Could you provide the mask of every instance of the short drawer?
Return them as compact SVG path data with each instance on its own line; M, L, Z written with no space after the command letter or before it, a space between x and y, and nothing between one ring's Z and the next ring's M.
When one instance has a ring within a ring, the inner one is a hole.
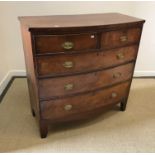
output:
M44 119L48 119L53 120L62 119L70 116L76 114L80 115L80 113L95 110L96 108L100 108L106 106L110 104L114 104L118 103L123 99L126 97L128 90L130 82L128 82L112 87L98 91L84 94L70 97L65 98L46 101L42 101L41 104L41 114Z
M120 82L127 80L129 80L132 76L133 69L134 65L134 63L131 63L124 65L105 70L95 72L91 73L74 76L61 77L44 79L39 80L39 95L41 99L44 99L57 96L63 96L72 94L85 92L94 90Z
M122 30L118 31L114 31L104 32L102 33L101 42L101 48L103 49L107 49L111 48L120 47L124 45L126 45L134 43L138 43L140 39L141 33L141 28L132 28L130 29Z
M89 34L82 34L64 35L43 35L35 36L35 48L37 53L52 53L61 52L78 51L83 50L96 49L97 45L97 34L95 33L91 33Z
M37 68L38 72L38 76L41 77L64 75L68 75L76 73L80 73L89 72L94 70L101 69L113 66L122 64L129 61L135 60L136 58L138 47L139 46L130 46L128 47L120 48L113 50L104 51L100 52L94 52L79 54L78 53L74 54L64 54L49 56L41 56L36 58Z

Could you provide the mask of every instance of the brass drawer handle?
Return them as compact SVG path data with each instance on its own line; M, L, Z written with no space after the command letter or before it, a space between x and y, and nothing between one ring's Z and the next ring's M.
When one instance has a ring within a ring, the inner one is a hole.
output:
M111 95L112 98L116 98L117 97L117 93L113 92Z
M74 86L72 83L68 83L70 84L66 84L64 87L65 90L72 90Z
M65 50L69 50L73 48L74 47L74 43L72 42L64 42L62 45L62 46Z
M63 64L64 67L67 68L72 68L73 66L73 62L71 61L65 61Z
M113 79L114 77L115 79L121 77L122 74L119 72L118 73L114 73L113 75Z
M117 55L117 59L121 60L122 59L124 58L124 54L122 53L118 53Z
M125 36L121 36L120 39L121 42L125 42L129 40L128 39L127 36L123 35Z
M68 104L64 106L64 110L68 111L72 109L73 106L70 104Z

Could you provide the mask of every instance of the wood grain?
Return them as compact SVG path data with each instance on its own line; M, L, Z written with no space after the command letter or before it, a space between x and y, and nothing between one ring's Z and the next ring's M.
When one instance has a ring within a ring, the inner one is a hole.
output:
M54 120L57 119L62 119L67 116L69 117L73 115L74 114L80 114L81 112L90 111L100 107L101 108L109 104L115 103L115 104L120 102L126 95L129 84L128 82L121 84L110 88L101 90L96 92L93 92L81 95L70 97L62 99L58 99L54 100L46 101L41 102L42 111L41 113L43 118L46 119ZM65 105L69 105L68 104L72 105L72 109L68 111L64 109ZM116 93L117 95L117 96L113 98L112 95L112 93Z
M51 28L61 28L70 27L68 28L77 27L81 27L100 26L111 26L115 27L119 24L133 24L138 22L142 24L144 21L145 20L141 19L125 15L118 13L107 13L101 14L97 13L99 14L90 14L72 15L61 15L43 16L27 16L19 17L19 19L23 25L25 25L31 29L31 30L39 28L46 28L44 29Z
M63 77L52 78L44 79L39 80L39 95L42 100L45 99L53 97L62 96L73 94L80 93L88 91L92 91L103 87L112 85L123 81L128 80L131 78L134 64L133 63L129 63L129 64L124 65L105 70L95 72L86 74L78 75ZM70 85L69 84L73 86L72 89L66 90L65 87L66 85Z
M38 70L38 76L41 77L48 77L64 75L68 75L78 73L88 72L96 70L114 66L122 64L126 62L132 61L135 60L137 54L138 48L138 46L134 45L136 46L131 46L112 50L97 52L86 53L80 54L82 53L72 54L68 54L62 55L64 54L59 55L47 56L41 56L36 58L36 63ZM71 68L66 68L62 65L67 61L69 61L73 63L73 67ZM120 59L118 59L118 54L123 54L124 56L124 58Z
M39 53L53 53L60 52L77 51L83 50L96 49L97 47L97 37L96 33L92 33L88 34L81 34L63 35L43 35L35 36L35 40L36 52ZM62 45L66 42L70 42L73 43L73 48L69 49L64 49Z
M141 28L130 28L132 29L127 29L116 31L104 32L102 33L101 42L101 48L106 49L117 47L118 47L129 44L139 42L141 34ZM124 40L123 38L124 36Z

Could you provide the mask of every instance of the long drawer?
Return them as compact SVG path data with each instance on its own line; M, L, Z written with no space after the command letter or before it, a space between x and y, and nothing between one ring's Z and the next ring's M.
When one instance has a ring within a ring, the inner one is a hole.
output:
M134 45L136 46L130 46L116 49L112 50L105 51L99 52L92 52L80 54L76 53L77 54L64 54L49 56L40 56L36 58L36 61L38 76L41 77L51 76L68 75L76 73L81 73L93 71L98 69L102 69L113 66L122 64L136 59L137 52L138 48L138 46Z
M54 120L61 119L64 117L69 117L75 114L79 114L85 112L94 110L97 108L101 108L110 104L115 104L119 102L124 98L126 97L128 90L128 89L130 82L127 82L122 84L98 91L84 94L65 98L52 100L46 101L42 101L41 104L41 114L43 119L47 119Z
M95 72L86 74L63 77L52 78L44 79L39 80L39 95L41 99L44 99L53 97L62 96L78 93L95 90L103 87L112 85L113 84L127 80L128 80L132 77L132 73L134 65L134 63L130 63L125 65L124 65L105 70Z

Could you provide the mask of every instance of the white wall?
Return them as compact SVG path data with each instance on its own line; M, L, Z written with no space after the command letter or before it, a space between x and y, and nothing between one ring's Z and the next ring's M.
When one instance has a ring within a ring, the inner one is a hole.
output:
M5 86L7 83L5 79L6 79L8 75L9 67L10 63L8 62L6 49L4 48L6 47L5 44L5 39L6 41L4 30L4 26L3 22L0 21L0 95L2 91L1 87L5 87ZM4 21L3 20L1 17L0 20Z
M0 2L0 93L3 88L1 86L1 82L5 80L5 76L8 72L9 76L16 74L24 74L25 68L24 56L23 52L19 22L17 18L18 16L35 15L42 15L65 14L72 14L93 13L116 12L118 12L143 18L147 20L145 26L139 53L138 60L136 67L136 71L141 71L137 74L143 74L147 73L148 74L153 73L155 76L155 61L153 60L155 56L154 52L155 46L153 41L154 37L155 31L153 27L155 24L155 19L153 19L155 14L153 10L155 10L155 2L96 2L67 2L64 1L60 2Z
M5 51L4 41L3 37L4 39L4 35L1 27L0 29L0 57L1 55L0 60L0 79L1 79L5 76L8 71L9 67L8 69L9 64L8 66L9 62L8 64Z
M151 76L155 76L155 38L154 40L155 32L155 2L149 2L145 1L147 2L131 2L130 4L134 10L133 12L130 12L130 15L145 19L146 21L144 25L143 30L139 52L137 61L135 71L136 69L136 75L142 75Z
M10 69L25 69L23 53L21 38L19 23L17 19L18 16L30 15L34 15L65 14L70 14L85 13L110 12L112 11L117 12L128 13L129 11L129 6L127 2L76 2L0 2L0 13L1 23L3 23L3 32L5 33L5 37L3 41L5 45L5 53L8 59L8 62L10 66Z

